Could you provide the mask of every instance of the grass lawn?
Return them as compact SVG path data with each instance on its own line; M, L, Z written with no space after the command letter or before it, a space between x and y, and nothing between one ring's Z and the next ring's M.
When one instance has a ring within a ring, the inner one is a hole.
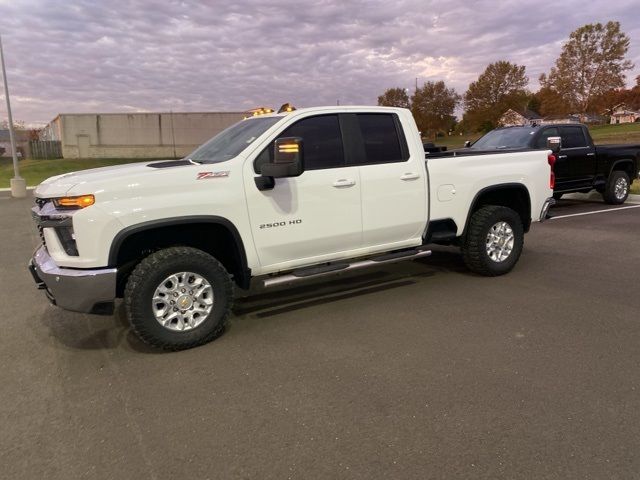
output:
M640 144L640 123L629 123L631 124L609 125L600 125L590 127L590 132L596 144L629 143L633 143Z
M25 178L28 186L35 186L47 178L56 175L74 171L113 165L124 164L139 161L151 161L148 159L67 159L41 160L25 159L19 161L20 175ZM10 179L14 176L12 160L9 158L0 158L0 188L8 188L10 185Z

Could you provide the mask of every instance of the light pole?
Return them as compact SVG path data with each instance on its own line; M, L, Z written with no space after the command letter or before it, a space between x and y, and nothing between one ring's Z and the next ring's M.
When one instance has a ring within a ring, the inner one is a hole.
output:
M5 97L7 106L8 122L13 161L14 173L14 178L10 179L11 195L15 198L22 198L26 197L26 181L20 176L16 148L12 117L7 79L2 44L2 40L0 35L0 62L2 67L2 71L4 86Z

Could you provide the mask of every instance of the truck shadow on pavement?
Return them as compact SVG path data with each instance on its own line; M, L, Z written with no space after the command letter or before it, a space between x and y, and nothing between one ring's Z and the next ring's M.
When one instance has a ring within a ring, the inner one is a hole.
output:
M448 249L436 251L429 258L408 262L404 262L366 271L329 277L299 286L275 290L261 291L251 295L237 299L233 311L235 318L250 315L263 318L340 300L362 296L415 284L422 278L430 277L442 272L468 273L459 252Z
M259 318L267 318L294 311L303 310L314 306L381 292L416 284L422 279L435 276L439 273L462 273L469 274L458 251L450 248L438 247L429 258L389 265L377 270L371 270L330 278L296 287L258 292L252 295L237 298L232 313L231 325L226 331L233 329L233 323L250 317ZM124 349L144 353L158 354L163 352L148 346L138 338L132 330L127 320L123 303L118 301L113 316L87 315L63 311L49 306L41 317L41 323L60 345L75 350L105 350Z
M118 301L113 315L87 315L63 311L53 307L48 307L41 319L41 324L48 329L49 336L54 338L62 346L74 350L106 350L123 349L132 350L143 353L162 353L162 351L148 346L138 338L132 330L127 320L123 303Z

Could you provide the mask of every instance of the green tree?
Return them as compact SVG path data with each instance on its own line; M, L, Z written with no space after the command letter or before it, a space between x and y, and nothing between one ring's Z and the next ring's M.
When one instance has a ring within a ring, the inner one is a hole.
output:
M386 90L383 94L378 97L378 105L383 106L397 107L404 108L410 108L410 102L409 98L405 89L397 87L398 88L390 88Z
M452 128L455 124L454 111L461 98L453 88L447 88L444 81L433 82L429 81L416 91L411 98L411 109L415 120L423 136L427 137L431 136L435 137L439 132L446 132Z
M551 115L565 115L571 113L571 107L564 97L562 96L556 91L548 87L542 87L539 91L534 94L538 107L537 113L544 117Z
M549 75L544 74L540 75L540 82L543 88L548 88L562 97L573 112L587 112L592 106L590 102L608 91L623 88L625 84L625 72L634 66L625 56L629 48L630 38L621 31L619 22L610 21L605 25L598 23L585 25L577 29L570 34L568 42L564 44L561 53Z
M531 95L526 88L529 80L525 73L525 66L521 66L505 61L498 61L487 66L485 70L476 81L472 82L464 96L465 116L464 115L465 124L474 131L487 131L496 127L499 119L505 111L511 108L517 111L523 111L529 102Z

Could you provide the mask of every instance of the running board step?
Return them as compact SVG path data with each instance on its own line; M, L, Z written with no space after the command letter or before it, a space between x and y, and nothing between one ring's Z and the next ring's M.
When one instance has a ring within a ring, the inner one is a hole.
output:
M431 250L419 249L411 249L386 254L364 260L351 263L337 263L298 269L284 275L268 277L263 282L263 286L266 288L294 283L302 280L324 276L339 272L350 271L390 263L394 263L406 260L411 260L424 257L431 255Z

